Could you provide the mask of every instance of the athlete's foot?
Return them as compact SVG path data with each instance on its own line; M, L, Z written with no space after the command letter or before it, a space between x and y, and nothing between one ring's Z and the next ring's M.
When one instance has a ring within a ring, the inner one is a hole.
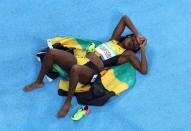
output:
M71 103L69 102L65 102L64 106L63 106L57 114L57 117L60 118L66 116L66 115L71 107Z
M35 82L31 84L24 87L23 90L26 92L32 91L34 89L40 88L45 84L43 82L39 83L41 82Z

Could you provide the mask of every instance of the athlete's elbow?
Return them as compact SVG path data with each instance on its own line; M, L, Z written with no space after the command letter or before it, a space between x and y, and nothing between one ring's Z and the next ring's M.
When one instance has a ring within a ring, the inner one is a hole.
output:
M139 72L141 72L141 74L146 75L148 73L147 69L143 69Z
M125 24L125 21L129 18L125 15L121 17L121 22L122 20Z
M120 18L122 19L126 19L126 17L128 16L124 15Z
M127 15L123 15L122 18L123 19L128 19L128 16Z

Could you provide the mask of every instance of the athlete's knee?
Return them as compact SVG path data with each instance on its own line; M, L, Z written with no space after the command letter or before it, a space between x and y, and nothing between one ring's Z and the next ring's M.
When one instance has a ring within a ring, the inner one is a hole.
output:
M55 49L49 49L47 52L48 57L49 56L52 56L53 57L56 51Z

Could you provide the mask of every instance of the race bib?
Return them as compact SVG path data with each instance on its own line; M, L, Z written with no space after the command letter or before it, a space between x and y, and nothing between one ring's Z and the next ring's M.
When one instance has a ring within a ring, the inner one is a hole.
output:
M109 47L103 44L100 45L96 48L96 51L99 53L102 60L106 60L114 56L115 56L115 55Z
M120 47L120 46L115 43L115 41L110 41L105 43L104 43L96 47L96 51L99 53L102 60L106 60L111 58L117 55L122 54L122 53L124 50L124 49Z

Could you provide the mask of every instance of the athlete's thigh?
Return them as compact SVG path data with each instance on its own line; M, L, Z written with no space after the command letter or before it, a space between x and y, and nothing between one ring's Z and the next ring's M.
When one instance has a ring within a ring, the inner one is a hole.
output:
M64 51L57 49L51 49L51 51L53 55L54 59L54 63L58 65L62 68L68 70L70 70L72 66L77 64L77 61L74 55L66 51Z
M79 69L79 81L84 84L88 82L89 82L92 77L94 73L94 71L88 67L84 65L78 65Z

